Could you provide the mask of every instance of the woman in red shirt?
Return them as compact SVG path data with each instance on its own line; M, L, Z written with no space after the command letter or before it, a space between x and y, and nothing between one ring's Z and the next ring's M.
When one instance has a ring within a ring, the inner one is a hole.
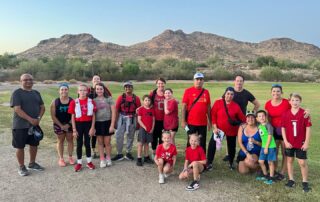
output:
M229 167L232 171L234 169L233 165L233 161L235 156L236 148L236 139L237 133L239 126L242 122L245 122L246 118L238 104L233 101L234 92L235 92L233 87L227 87L221 99L216 100L211 110L211 116L213 132L214 134L218 134L218 129L224 132L226 136L228 148L229 160ZM216 149L216 143L213 137L212 136L209 143L207 160L208 158L208 164L207 169L210 170L212 169L212 162L213 162Z

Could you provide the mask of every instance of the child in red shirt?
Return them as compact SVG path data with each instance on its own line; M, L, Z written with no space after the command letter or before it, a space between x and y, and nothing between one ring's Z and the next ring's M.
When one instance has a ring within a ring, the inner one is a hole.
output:
M138 137L137 161L137 166L143 166L143 162L152 164L153 162L150 158L148 152L149 154L149 145L152 141L152 134L154 129L155 121L155 115L154 110L151 106L151 99L148 95L144 95L143 98L143 106L137 109L138 121L138 122L140 126ZM144 160L142 163L142 149L144 149Z
M171 136L170 132L166 131L165 130L162 134L162 139L163 143L157 146L156 153L154 160L154 161L158 167L159 175L159 183L161 184L165 183L164 179L171 173L172 173L176 162L176 158L177 152L176 147L175 145L171 143Z
M203 149L199 144L199 136L196 134L192 134L189 136L189 140L190 146L186 148L185 155L185 160L184 167L183 171L179 174L179 179L186 179L191 175L193 175L193 182L189 185L186 188L187 191L190 191L198 189L200 187L199 183L200 179L200 173L205 169L206 161L206 157L205 153Z
M178 104L177 100L173 98L173 93L172 89L168 88L166 88L164 94L165 98L164 103L164 114L165 112L164 119L164 129L168 131L170 131L171 137L171 143L174 144L175 144L175 135L178 130L178 124L179 120L178 115Z
M302 181L303 191L306 192L310 191L311 188L309 188L308 181L307 148L308 150L311 133L311 128L312 124L310 118L311 117L305 118L304 116L305 110L299 107L303 98L297 93L292 93L290 96L290 100L291 110L286 111L283 115L281 124L282 128L282 136L284 141L285 147L285 154L287 157L287 164L289 180L286 185L286 186L291 188L295 186L295 182L293 176L293 164L294 158L295 156L298 160L302 175Z
M87 97L88 91L88 87L84 84L80 84L78 90L79 98L72 100L69 105L68 113L72 114L72 119L73 136L77 138L77 163L74 168L76 172L80 171L82 167L82 150L83 142L84 140L86 150L87 162L87 167L92 170L92 169L96 169L92 162L91 154L90 141L90 136L95 136L95 117L96 107L95 103L92 99Z

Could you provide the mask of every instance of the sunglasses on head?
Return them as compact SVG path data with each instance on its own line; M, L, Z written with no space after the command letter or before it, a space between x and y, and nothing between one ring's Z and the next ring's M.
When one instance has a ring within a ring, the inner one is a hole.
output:
M272 84L272 87L278 87L282 88L282 85L280 84Z

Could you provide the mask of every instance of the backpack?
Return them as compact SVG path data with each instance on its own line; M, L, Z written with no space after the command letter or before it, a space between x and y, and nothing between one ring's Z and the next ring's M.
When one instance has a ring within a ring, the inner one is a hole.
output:
M122 99L120 104L120 108L119 111L122 109L122 105L124 105L124 108L128 110L127 111L123 111L126 113L132 115L136 113L136 107L137 109L136 100L136 96L134 93L133 96L132 102L128 102L126 99L126 95L124 92L122 95ZM134 103L135 110L132 112L129 111L132 103L133 105Z

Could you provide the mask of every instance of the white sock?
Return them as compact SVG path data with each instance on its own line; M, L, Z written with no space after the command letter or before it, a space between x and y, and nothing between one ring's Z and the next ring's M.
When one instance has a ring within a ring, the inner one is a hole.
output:
M93 160L92 159L91 157L87 157L87 163L89 163Z
M80 164L82 164L82 159L77 159L77 163Z

